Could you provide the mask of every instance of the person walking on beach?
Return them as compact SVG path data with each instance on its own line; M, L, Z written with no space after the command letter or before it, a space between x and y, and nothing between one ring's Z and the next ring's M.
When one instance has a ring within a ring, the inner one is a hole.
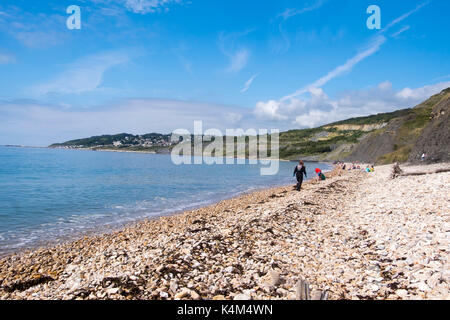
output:
M300 164L296 166L294 172L294 177L295 175L297 179L297 183L296 190L300 192L303 180L303 175L307 178L306 168L303 161L300 160L299 163Z

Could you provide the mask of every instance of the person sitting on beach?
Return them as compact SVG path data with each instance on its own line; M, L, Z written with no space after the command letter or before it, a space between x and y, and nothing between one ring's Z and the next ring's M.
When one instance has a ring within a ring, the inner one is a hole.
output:
M321 172L318 174L319 179L320 180L318 181L323 180L321 181L326 180L326 177L323 172Z
M326 176L324 175L320 169L316 168L316 172L318 176L317 179L318 177L318 181L325 180L326 180Z
M299 163L300 164L296 166L294 172L294 177L295 175L297 179L297 183L296 190L300 192L303 180L303 175L307 178L306 168L303 161L300 160Z

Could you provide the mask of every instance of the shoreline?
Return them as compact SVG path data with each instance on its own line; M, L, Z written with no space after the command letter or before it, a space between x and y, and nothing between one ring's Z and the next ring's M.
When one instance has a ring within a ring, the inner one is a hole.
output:
M293 182L292 184L280 185L279 186L255 188L217 199L208 201L206 204L201 204L195 205L182 209L178 209L169 210L169 212L155 214L154 216L143 218L138 218L134 221L122 222L105 227L96 227L91 230L76 232L63 238L43 240L34 246L25 247L7 252L0 252L0 260L13 256L24 255L32 253L36 251L51 250L57 247L69 244L83 238L95 238L110 234L119 233L125 229L134 227L141 223L153 221L163 218L176 216L188 212L199 210L205 210L222 202L241 199L239 198L262 192L268 192L280 189L288 188L295 183ZM332 170L323 170L323 172L329 172ZM309 182L311 180L305 180L304 184Z
M306 181L302 192L293 191L292 185L253 192L204 207L175 215L142 221L111 234L87 237L68 243L0 258L0 299L211 299L218 300L243 298L254 299L296 299L296 282L305 278L311 285L311 289L329 292L330 299L386 299L449 298L448 243L444 221L448 222L449 204L445 199L450 181L450 173L419 177L404 177L389 181L390 166L376 167L375 175L357 171L345 172L334 170L325 182ZM401 195L411 189L420 190L421 197L403 199ZM423 260L424 254L434 259Z

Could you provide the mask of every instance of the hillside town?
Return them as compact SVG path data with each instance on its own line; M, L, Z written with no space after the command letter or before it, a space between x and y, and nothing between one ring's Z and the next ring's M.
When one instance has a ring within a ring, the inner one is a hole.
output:
M153 134L138 135L126 134L110 135L98 136L84 139L74 140L63 143L59 143L51 145L50 148L73 149L94 149L113 148L117 149L136 148L159 148L163 147L166 148L176 144L171 141L171 135L167 135L152 133Z

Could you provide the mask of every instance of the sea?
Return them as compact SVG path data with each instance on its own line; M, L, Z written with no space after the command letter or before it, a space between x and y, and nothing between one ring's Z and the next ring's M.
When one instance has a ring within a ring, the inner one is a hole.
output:
M169 155L40 148L8 147L0 146L0 256L11 253L68 240L79 236L93 233L114 231L127 224L148 218L155 218L207 205L245 193L271 187L282 186L296 183L293 173L296 163L280 161L278 174L271 176L262 176L260 168L265 164L206 165L175 165ZM330 165L323 163L305 163L309 177L313 177L315 168L325 170L330 169Z

